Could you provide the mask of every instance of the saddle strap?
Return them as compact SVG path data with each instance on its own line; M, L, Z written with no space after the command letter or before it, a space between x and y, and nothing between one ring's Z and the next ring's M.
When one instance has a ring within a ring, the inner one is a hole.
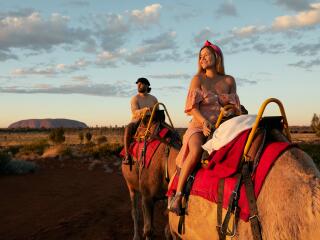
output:
M221 235L222 219L222 207L223 203L224 187L224 178L220 178L218 184L218 193L217 210L217 224L216 228L219 235L219 239L222 240L226 239L225 238L224 236L224 239L222 233Z
M254 188L253 184L249 170L249 166L248 164L244 164L242 171L243 175L243 180L245 187L245 189L249 205L250 216L249 220L251 225L251 229L253 237L254 240L262 240L261 229L260 221L259 221L255 195L254 192Z
M184 197L183 202L179 219L178 228L178 233L181 234L184 232L184 226L185 214L187 213L187 209L188 201L192 187L193 183L195 179L195 176L199 168L199 164L198 166L196 166L192 173L189 176L185 185L183 193Z

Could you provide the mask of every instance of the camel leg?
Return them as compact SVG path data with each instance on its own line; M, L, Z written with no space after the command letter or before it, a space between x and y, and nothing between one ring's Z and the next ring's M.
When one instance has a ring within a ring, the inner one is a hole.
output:
M152 239L153 229L153 217L154 203L152 198L147 198L149 197L142 196L142 205L144 221L144 224L143 235L146 240Z
M169 224L166 224L164 232L165 234L165 239L168 240L174 240L172 235L171 232Z
M130 192L131 204L132 209L131 210L132 217L134 224L134 236L133 240L137 240L141 239L139 233L139 214L138 203L139 197L138 192L132 189L129 189Z

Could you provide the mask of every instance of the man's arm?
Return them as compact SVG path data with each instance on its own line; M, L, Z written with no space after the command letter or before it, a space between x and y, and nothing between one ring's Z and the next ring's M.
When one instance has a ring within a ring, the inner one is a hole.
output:
M144 112L148 110L148 108L147 107L140 109L140 107L138 103L138 100L136 96L134 96L133 98L132 96L131 103L131 111L134 119L135 118L141 118L143 116Z

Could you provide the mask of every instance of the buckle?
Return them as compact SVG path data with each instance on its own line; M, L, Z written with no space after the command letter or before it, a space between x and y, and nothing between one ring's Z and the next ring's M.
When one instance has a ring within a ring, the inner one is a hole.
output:
M258 218L256 219L260 222L259 216L256 214L254 215L249 217L249 219L250 221L255 218Z
M194 181L195 177L194 175L193 177L192 173L190 176L189 174L187 181L189 181L189 179L193 181Z

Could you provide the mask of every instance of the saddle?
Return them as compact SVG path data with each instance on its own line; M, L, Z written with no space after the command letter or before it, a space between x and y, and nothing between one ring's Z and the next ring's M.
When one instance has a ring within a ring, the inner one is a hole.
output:
M258 211L256 203L255 190L253 184L252 177L254 175L267 142L278 141L284 142L279 148L274 150L270 147L272 144L266 147L266 152L271 150L272 153L279 154L290 145L291 138L286 117L282 103L277 99L271 98L264 101L259 110L256 120L247 136L246 144L245 144L242 157L238 166L238 172L233 176L237 179L234 186L235 186L230 196L226 215L222 221L222 209L225 178L220 178L218 183L217 198L217 230L220 240L225 240L227 236L234 237L236 233L237 223L239 216L239 209L238 204L240 197L240 191L241 185L244 185L249 207L249 219L254 240L261 240L262 238L260 222L258 216ZM195 179L196 169L188 178L187 182L184 189L185 200L183 206L183 215L179 218L178 231L181 235L183 231L184 220L187 206L187 202L190 194L192 185ZM271 102L275 102L279 107L281 112L281 116L273 117L262 117L264 111L266 107ZM221 121L223 113L222 109L215 127L218 127ZM232 216L234 217L233 226L230 232L229 228L229 223ZM265 170L261 176L265 177L272 164L272 162ZM257 183L257 189L261 188L263 180ZM283 132L286 133L286 137L284 136Z

